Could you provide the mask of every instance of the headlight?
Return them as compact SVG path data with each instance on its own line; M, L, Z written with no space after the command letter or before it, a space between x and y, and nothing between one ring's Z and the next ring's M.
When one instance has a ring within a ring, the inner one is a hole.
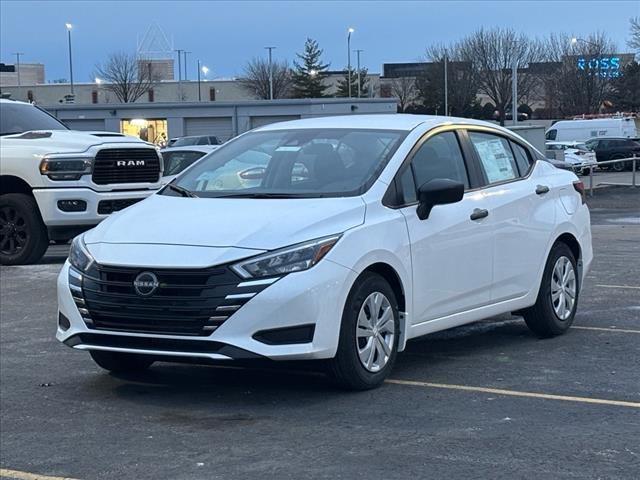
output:
M87 249L83 239L84 235L79 235L73 239L69 254L69 261L73 267L82 272L87 272L94 262L93 258Z
M51 157L45 156L40 164L40 173L47 176L52 180L76 180L80 179L82 175L90 174L92 170L93 158L81 157Z
M302 243L255 257L236 264L231 267L234 271L244 278L257 278L280 275L288 273L306 270L312 267L320 261L331 249L336 244L341 235L336 235Z

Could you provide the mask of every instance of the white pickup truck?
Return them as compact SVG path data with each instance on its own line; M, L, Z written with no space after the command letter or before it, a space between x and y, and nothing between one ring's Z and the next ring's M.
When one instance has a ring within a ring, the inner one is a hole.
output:
M132 137L110 132L88 132L72 131L51 115L31 104L0 98L0 264L13 265L37 262L44 254L51 241L65 242L77 234L94 226L113 212L120 210L148 196L160 187L163 166L161 154L155 146Z

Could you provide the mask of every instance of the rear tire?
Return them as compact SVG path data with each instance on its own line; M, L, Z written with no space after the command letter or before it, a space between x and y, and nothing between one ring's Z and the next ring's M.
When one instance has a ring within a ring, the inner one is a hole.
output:
M34 263L41 259L49 245L48 233L40 215L38 207L34 198L25 194L12 193L0 196L0 264L7 265L20 265Z
M380 386L388 376L396 360L400 329L398 307L395 295L388 282L380 275L367 272L360 277L352 288L343 311L338 349L335 357L328 362L328 375L341 387L352 390L366 390Z
M540 337L551 337L565 333L570 327L574 319L578 303L580 283L578 276L578 272L575 258L571 250L565 243L559 242L553 246L549 255L536 302L533 306L522 311L523 316L528 327Z
M612 170L616 172L620 172L624 171L627 167L627 162L619 162L617 163L611 164L611 166ZM625 156L619 154L617 155L613 155L611 159L612 160L617 160L625 158Z
M111 372L118 373L122 373L139 372L145 370L151 366L154 362L154 358L141 354L131 354L127 353L92 350L89 353L96 364L102 368Z

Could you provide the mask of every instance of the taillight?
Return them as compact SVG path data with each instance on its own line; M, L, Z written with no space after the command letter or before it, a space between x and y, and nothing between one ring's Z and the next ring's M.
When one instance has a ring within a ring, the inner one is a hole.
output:
M586 195L584 183L581 181L575 181L574 183L573 181L573 186L576 192L580 194L582 200L582 204L586 204Z

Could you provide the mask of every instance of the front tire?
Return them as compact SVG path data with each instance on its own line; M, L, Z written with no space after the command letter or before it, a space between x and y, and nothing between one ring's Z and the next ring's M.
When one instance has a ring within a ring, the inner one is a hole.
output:
M396 359L400 331L398 305L393 289L383 277L374 273L365 273L357 281L349 295L343 312L338 349L335 357L329 361L329 376L341 386L353 390L365 390L377 387L383 383L392 369Z
M91 350L89 353L96 364L102 368L111 372L118 373L126 373L139 372L147 369L154 363L154 359L142 354L133 354L107 351Z
M617 163L611 164L611 166L612 170L616 172L620 172L624 171L627 167L627 162L619 162ZM620 154L612 156L611 160L619 160L625 158L625 156Z
M48 233L40 215L38 207L34 198L28 195L11 193L0 196L0 264L7 265L20 265L34 263L41 259L49 245Z
M549 255L543 276L536 303L531 307L522 312L523 316L528 327L535 333L541 337L551 337L565 333L573 323L578 303L579 289L579 281L576 260L571 250L565 243L559 242L553 246Z

